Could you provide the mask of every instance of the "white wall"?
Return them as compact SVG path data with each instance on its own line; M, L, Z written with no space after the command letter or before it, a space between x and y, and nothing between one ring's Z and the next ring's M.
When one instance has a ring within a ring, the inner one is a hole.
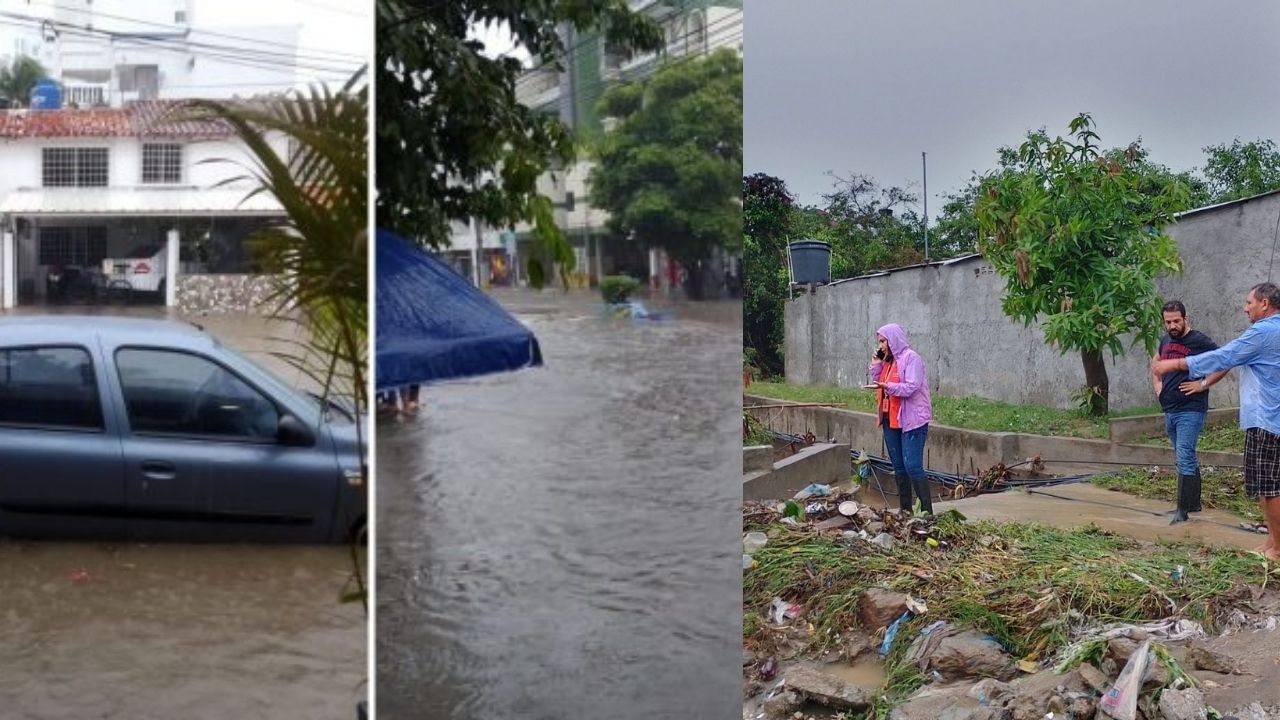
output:
M0 165L4 170L0 175L0 198L19 188L38 188L42 186L42 149L46 147L106 147L110 149L109 170L109 186L118 188L141 186L141 149L144 142L172 142L162 138L143 140L136 138L28 138L0 143ZM207 159L230 159L245 163L251 163L247 150L238 142L227 140L184 142L184 186L209 187L224 179L243 175L246 171L241 167L226 163L201 163ZM282 137L275 137L272 144L283 157L288 142Z

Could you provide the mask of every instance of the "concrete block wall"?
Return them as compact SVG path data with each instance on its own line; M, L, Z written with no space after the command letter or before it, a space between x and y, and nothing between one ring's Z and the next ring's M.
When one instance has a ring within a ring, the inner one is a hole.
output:
M1000 306L1004 283L983 259L975 258L836 283L787 303L785 310L787 380L792 383L854 387L864 382L876 328L893 321L906 328L913 347L927 360L931 391L950 396L976 396L1008 402L1071 408L1071 394L1085 383L1078 351L1064 355L1045 344L1039 324L1025 327L1006 318ZM1169 232L1178 242L1186 273L1158 280L1162 297L1185 302L1192 325L1222 344L1239 335L1249 324L1241 309L1247 289L1258 282L1280 279L1280 267L1275 266L1276 230L1280 221L1280 193L1187 214ZM1155 405L1145 348L1125 338L1126 352L1117 358L1105 354L1114 409ZM1221 407L1239 404L1235 372L1211 391L1211 407Z
M278 303L268 300L276 290L276 277L269 275L232 274L180 274L177 289L177 306L182 313L189 315L244 313L270 316Z

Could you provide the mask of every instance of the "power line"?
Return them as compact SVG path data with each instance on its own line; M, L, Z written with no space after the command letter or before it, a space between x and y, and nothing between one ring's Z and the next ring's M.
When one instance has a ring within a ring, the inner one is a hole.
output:
M359 67L354 66L339 67L302 62L285 55L232 46L221 46L212 44L194 43L179 39L168 40L160 38L126 35L64 23L53 24L68 36L95 39L105 37L115 42L132 43L183 54L209 58L225 63L258 69L281 71L282 66L319 73L346 76L353 74ZM12 13L0 12L0 16L12 18L26 22L44 22L30 16ZM31 27L20 23L0 21L0 23L21 27Z
M333 12L369 20L370 16L366 13L362 13L357 11L353 11L347 8L342 8L318 2L314 0L294 0L300 4L306 5Z
M368 59L361 55L336 51L327 51L320 48L303 47L291 44L270 41L207 30L201 30L191 29L192 32L208 35L214 37L221 37L254 43L293 49L315 50L330 56L342 56L363 63ZM142 25L161 28L172 31L180 31L189 29L174 24L162 23L106 13L96 12L88 13L78 8L69 7L45 0L27 0L44 6L81 14L91 14L98 17L124 21ZM44 18L34 18L42 23Z

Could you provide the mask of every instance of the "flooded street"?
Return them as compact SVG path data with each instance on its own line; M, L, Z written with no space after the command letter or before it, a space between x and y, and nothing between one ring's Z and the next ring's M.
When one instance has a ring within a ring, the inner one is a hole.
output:
M380 421L378 439L378 713L385 720L416 718L735 718L739 712L741 636L740 511L740 303L674 304L674 322L607 321L600 317L598 295L503 294L497 297L538 335L547 364L542 368L423 389L424 408L416 419Z
M366 617L359 603L342 605L338 599L352 571L348 547L37 542L0 540L0 648L0 706L6 719L117 718L130 720L252 718L355 718L355 704L366 696ZM299 374L268 354L270 339L290 331L261 319L236 315L194 319L220 339L293 380ZM110 313L163 318L163 308L115 308ZM95 308L68 308L85 315Z

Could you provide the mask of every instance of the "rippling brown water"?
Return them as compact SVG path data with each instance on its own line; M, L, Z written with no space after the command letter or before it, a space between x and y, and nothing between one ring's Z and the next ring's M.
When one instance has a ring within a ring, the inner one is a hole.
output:
M533 329L541 341L547 367L423 389L424 411L412 420L380 422L378 440L378 709L380 718L734 718L740 714L741 573L740 568L740 304L673 306L681 320L663 323L604 321L593 298L546 293L540 296L506 295L501 299Z

